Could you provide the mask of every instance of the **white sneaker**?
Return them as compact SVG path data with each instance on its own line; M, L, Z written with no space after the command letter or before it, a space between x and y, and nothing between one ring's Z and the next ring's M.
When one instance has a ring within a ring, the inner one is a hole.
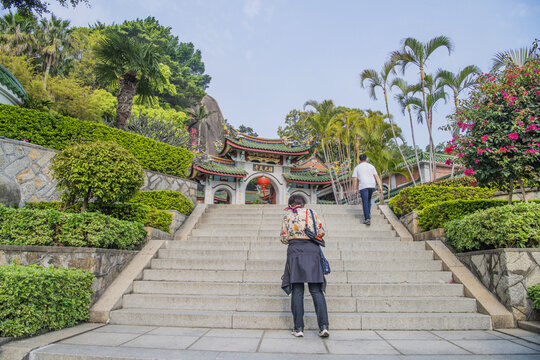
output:
M325 328L323 328L323 329L319 331L319 336L324 338L329 337L329 331Z
M298 337L304 337L303 331L301 330L294 329L291 333L293 336Z

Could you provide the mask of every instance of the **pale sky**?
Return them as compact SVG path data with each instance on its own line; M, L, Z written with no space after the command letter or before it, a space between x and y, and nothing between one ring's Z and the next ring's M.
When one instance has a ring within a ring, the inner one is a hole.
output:
M207 73L213 77L207 92L217 100L225 118L234 125L244 124L252 127L263 137L277 137L277 127L283 124L285 116L292 108L301 109L305 101L331 99L338 105L384 111L384 102L380 95L378 101L370 100L367 90L360 88L359 75L363 69L372 68L379 71L391 51L399 49L401 39L411 36L425 42L436 36L445 35L454 40L455 50L449 57L447 50L439 49L428 64L427 72L435 72L440 68L456 71L472 63L487 72L495 52L532 45L535 38L540 38L540 1L512 0L425 1L281 0L197 0L175 1L153 0L90 0L91 8L80 6L74 9L66 9L54 4L49 8L59 17L71 20L73 25L84 26L99 21L107 24L154 16L184 42L193 42L196 48L201 49ZM408 120L401 113L399 106L392 99L389 110L403 129L406 141L411 144ZM437 127L445 124L452 107L450 98L448 105L440 106L434 120ZM424 147L428 144L426 126L415 123L417 143ZM435 143L448 140L448 134L442 131L435 131ZM410 67L405 76L411 82L417 78L416 70Z

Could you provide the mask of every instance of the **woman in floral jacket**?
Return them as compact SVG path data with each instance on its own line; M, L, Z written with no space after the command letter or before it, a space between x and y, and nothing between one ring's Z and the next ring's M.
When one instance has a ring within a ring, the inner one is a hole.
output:
M309 209L304 208L305 202L301 196L294 195L289 198L289 212L283 218L281 234L281 243L288 244L286 265L282 281L282 288L290 296L292 292L291 303L291 309L294 321L294 329L291 334L297 337L303 337L304 323L303 319L304 311L304 283L307 283L314 303L319 329L319 336L328 338L328 318L326 302L324 294L326 283L322 267L320 247L308 238L304 231L306 226L313 231L314 226L322 239L325 231L318 215L314 211L315 225Z

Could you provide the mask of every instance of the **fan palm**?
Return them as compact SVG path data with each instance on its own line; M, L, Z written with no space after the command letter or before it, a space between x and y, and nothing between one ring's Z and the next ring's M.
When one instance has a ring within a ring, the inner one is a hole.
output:
M376 89L381 88L383 92L388 119L389 120L394 137L395 144L402 158L407 170L410 174L411 178L413 178L411 170L401 149L398 143L396 134L392 118L389 112L388 101L389 77L391 73L395 73L394 69L395 63L390 61L383 64L380 74L372 69L367 69L362 72L360 76L361 82L361 86L365 87L364 81L369 82L369 93L370 97L376 100Z
M453 49L453 43L450 38L443 36L439 36L430 40L426 43L423 43L414 38L410 37L403 40L403 45L402 50L393 52L391 56L392 60L400 64L403 72L409 64L416 66L419 70L423 104L424 106L424 114L429 114L427 106L425 87L425 70L426 64L430 56L439 48L446 47L449 53L450 54ZM432 119L426 116L426 124L428 129L430 145L430 160L432 169L431 174L431 180L434 180L435 175L434 170L434 145L432 139Z
M419 87L416 85L409 85L404 79L400 78L395 78L391 84L391 88L396 87L401 91L400 93L395 95L395 98L402 110L402 114L405 115L405 110L407 110L409 116L410 124L413 146L415 153L415 158L420 178L420 182L424 183L422 172L420 170L420 165L417 146L416 146L414 129L411 110L411 105L418 104L417 99L412 96L415 92L419 91Z
M110 86L119 86L119 91L117 96L118 102L116 116L117 128L125 129L126 122L130 115L134 98L136 94L140 96L142 101L148 100L153 94L156 85L165 81L159 67L160 54L154 45L147 43L143 43L134 38L126 36L118 32L112 32L97 44L95 51L98 61L96 72L98 80Z
M536 43L530 48L526 47L519 49L512 49L501 52L496 53L492 61L492 65L491 72L495 72L502 68L507 66L511 64L522 66L531 59L538 59L540 56L537 43Z
M70 34L72 30L68 29L70 22L67 20L63 20L58 18L52 14L50 20L45 19L41 19L40 25L37 29L36 34L39 51L43 57L44 65L44 76L43 85L46 90L47 80L52 66L54 66L57 59L63 55L71 47L72 39Z
M461 92L477 83L477 79L473 75L482 72L476 65L470 65L460 70L455 74L451 71L439 69L439 70L435 76L435 80L440 80L441 85L446 87L452 90L454 97L454 103L457 114L458 108L458 97Z
M0 18L0 42L3 46L3 50L6 52L12 53L18 56L26 53L29 54L35 44L36 40L32 32L35 26L35 19L31 17L25 17L18 12L14 14L11 11Z

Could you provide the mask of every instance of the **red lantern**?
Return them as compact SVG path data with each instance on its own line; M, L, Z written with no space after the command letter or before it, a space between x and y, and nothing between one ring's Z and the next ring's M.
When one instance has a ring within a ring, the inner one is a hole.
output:
M263 176L257 180L257 185L261 187L263 197L266 196L266 190L271 184L271 182L269 178Z

